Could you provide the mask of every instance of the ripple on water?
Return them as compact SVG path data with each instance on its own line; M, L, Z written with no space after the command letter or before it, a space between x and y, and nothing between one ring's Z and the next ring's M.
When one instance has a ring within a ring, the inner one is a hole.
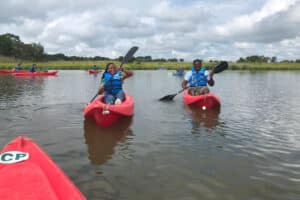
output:
M86 129L82 112L85 105L97 90L99 79L91 76L84 71L62 71L56 79L18 79L8 76L0 79L0 123L1 129L0 142L4 145L12 138L22 133L30 136L38 142L89 199L215 199L300 199L300 171L299 167L300 133L299 119L300 115L299 103L300 99L300 90L298 82L300 73L294 72L270 72L226 71L216 77L216 85L211 90L220 97L222 104L220 113L194 112L185 108L180 94L170 103L159 102L158 98L177 90L182 80L167 75L168 71L136 71L135 76L125 81L125 88L135 99L135 108L133 121L125 135L110 131L105 131L92 126Z

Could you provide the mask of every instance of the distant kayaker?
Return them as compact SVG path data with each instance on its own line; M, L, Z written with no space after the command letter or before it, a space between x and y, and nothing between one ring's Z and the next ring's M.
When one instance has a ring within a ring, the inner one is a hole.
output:
M93 70L97 70L97 66L95 64L93 67Z
M22 70L21 64L19 63L18 62L17 66L15 66L14 70L17 71Z
M213 72L208 71L205 67L202 67L202 60L196 59L193 62L193 66L191 70L187 72L182 83L182 88L186 89L187 88L189 87L189 93L192 95L199 95L209 93L209 89L207 85L213 86L214 84L213 76Z
M119 69L116 67L114 63L108 63L104 72L101 79L101 85L99 89L99 94L102 94L104 91L104 102L107 104L121 104L121 102L125 99L125 95L123 89L122 90L123 80L133 75L132 71L127 70Z
M175 70L177 71L175 72L180 73L184 73L184 69L182 67Z
M37 69L36 64L34 64L29 68L29 72L36 72Z

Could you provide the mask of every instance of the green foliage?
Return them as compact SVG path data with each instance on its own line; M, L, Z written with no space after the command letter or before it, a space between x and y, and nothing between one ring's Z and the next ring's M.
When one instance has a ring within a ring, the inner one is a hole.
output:
M22 59L31 60L41 60L43 57L44 53L44 49L42 45L34 43L30 44L26 44L22 42L18 36L9 33L5 33L7 34L0 35L0 54L5 56L9 56Z
M84 70L91 69L95 65L102 69L110 62L114 62L116 65L120 65L120 61L105 60L105 61L84 60L80 61L73 60L65 61L61 60L57 61L35 62L40 69L80 69ZM241 63L229 62L229 70L300 70L300 59L298 62L278 63ZM151 70L161 68L165 68L170 70L174 70L180 68L187 70L191 69L192 62L171 62L161 61L157 62L151 61L152 62L133 61L135 62L128 63L123 66L125 69L144 70ZM8 57L0 57L0 68L12 69L18 63L22 63L22 67L28 69L32 65L33 61L24 60ZM203 66L207 67L208 69L212 69L213 66L217 65L220 61L211 61L203 63Z
M7 33L7 34L0 35L0 54L7 56L11 56L18 53L19 48L18 50L19 45L21 42L18 36L16 36L12 34Z
M273 63L276 63L277 61L277 59L274 55L271 59L272 64Z
M237 62L241 63L245 62L254 63L268 63L270 61L276 62L276 57L272 57L272 59L268 57L255 55L251 55L253 56L249 56L245 58L243 58L241 57Z
M229 69L236 70L300 70L300 63L293 62L288 62L284 63L282 62L278 63L278 62L276 63L229 63Z

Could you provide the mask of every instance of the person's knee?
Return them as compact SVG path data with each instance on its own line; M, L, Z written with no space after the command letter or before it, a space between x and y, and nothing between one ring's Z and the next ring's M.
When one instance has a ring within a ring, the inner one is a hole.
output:
M203 86L200 90L200 94L205 94L209 93L209 89L206 85L204 88Z
M112 95L108 95L106 96L105 97L105 103L108 104L114 104L114 97Z
M122 100L122 102L125 98L125 94L122 90L118 92L116 96L116 98Z
M195 89L194 88L190 88L188 91L189 94L193 96L195 95Z
M201 88L200 87L196 87L195 89L194 87L194 96L200 95L201 91Z

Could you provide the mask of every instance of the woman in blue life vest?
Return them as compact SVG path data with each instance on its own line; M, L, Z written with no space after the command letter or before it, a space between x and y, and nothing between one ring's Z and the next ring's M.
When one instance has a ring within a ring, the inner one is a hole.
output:
M202 61L198 59L197 59L193 61L193 66L191 70L187 72L182 83L182 88L185 89L189 87L189 94L192 95L199 95L209 93L209 89L207 85L213 86L214 84L213 76L213 72L208 71L205 67L202 67Z
M97 70L97 66L95 64L92 69L96 71Z
M22 70L21 64L20 63L16 66L15 66L14 70L17 71Z
M125 94L122 87L123 83L123 79L124 80L134 74L130 71L128 70L122 70L117 68L114 63L108 63L106 67L105 71L102 76L101 85L99 89L99 94L105 93L104 94L104 102L107 104L121 104L121 103L125 98Z

